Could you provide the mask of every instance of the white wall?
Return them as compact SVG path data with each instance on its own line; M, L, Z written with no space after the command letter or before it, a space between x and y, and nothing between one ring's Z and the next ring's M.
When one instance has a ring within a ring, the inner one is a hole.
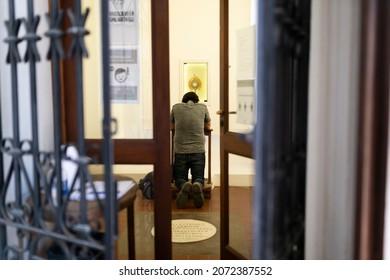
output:
M311 43L309 85L309 110L306 211L305 255L307 259L353 259L354 237L356 158L357 138L357 108L359 92L358 83L360 32L360 0L312 0Z
M216 112L219 108L219 1L200 0L195 2L191 0L169 0L169 25L170 47L170 99L172 105L180 101L183 94L183 89L180 83L181 69L180 61L184 60L204 60L209 62L209 110L215 128Z

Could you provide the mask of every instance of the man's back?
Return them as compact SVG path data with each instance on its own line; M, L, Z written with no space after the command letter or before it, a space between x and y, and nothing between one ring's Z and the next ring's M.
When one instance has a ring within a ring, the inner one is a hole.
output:
M195 103L193 101L189 101L186 103L179 103L174 105L172 109L171 116L171 122L175 124L175 137L174 141L175 147L175 152L184 154L191 153L201 153L205 152L205 144L204 127L205 123L210 122L210 118L207 107L203 104Z

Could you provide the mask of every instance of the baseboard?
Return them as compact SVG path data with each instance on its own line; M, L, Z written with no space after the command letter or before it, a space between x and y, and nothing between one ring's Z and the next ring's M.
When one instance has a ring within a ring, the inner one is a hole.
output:
M230 174L229 177L229 185L232 186L245 187L249 187L254 186L254 175L252 174ZM214 186L219 186L221 185L220 180L220 174L214 174L212 177L212 182Z
M254 186L254 174L230 174L229 177L229 182L230 186L246 187L253 186ZM122 174L130 177L137 182L143 178L148 173L134 173L130 174ZM220 186L220 174L214 174L213 176L212 174L211 182L213 186Z

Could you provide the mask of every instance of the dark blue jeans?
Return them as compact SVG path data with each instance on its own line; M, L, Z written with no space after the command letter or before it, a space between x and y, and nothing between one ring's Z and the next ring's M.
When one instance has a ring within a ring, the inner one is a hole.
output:
M173 174L175 182L176 187L180 188L181 184L188 181L188 173L190 169L191 171L192 179L192 183L199 182L203 185L204 183L205 156L205 153L181 154L175 153L174 167Z

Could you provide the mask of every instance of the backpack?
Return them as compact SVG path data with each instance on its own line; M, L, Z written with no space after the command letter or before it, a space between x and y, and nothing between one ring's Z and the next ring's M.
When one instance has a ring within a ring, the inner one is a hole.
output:
M144 178L139 181L139 188L142 192L143 197L147 199L153 199L153 171L148 173L147 173Z

